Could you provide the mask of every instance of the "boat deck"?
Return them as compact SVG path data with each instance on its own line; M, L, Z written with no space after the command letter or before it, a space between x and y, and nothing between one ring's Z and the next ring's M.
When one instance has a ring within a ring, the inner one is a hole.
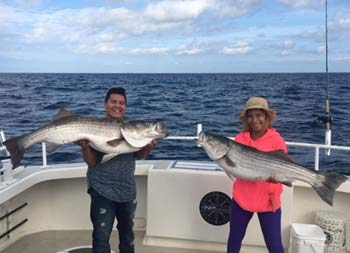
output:
M220 221L215 217L226 217L226 200L232 193L232 182L223 171L217 171L209 162L182 162L167 160L150 160L146 161L138 161L135 173L137 188L137 208L134 221L136 233L136 253L214 253L225 252L227 238L229 231L229 224L217 225ZM10 232L10 238L3 237L0 241L0 253L91 253L91 231L92 227L89 215L90 198L86 192L86 164L79 164L69 164L51 165L46 167L30 166L14 171L12 181L6 183L0 191L0 216L4 217L0 223L2 233ZM291 251L291 225L297 223L314 224L316 212L320 210L343 213L347 222L346 241L349 252L350 233L349 212L350 182L348 181L336 190L333 208L323 202L308 184L296 181L292 187L285 187L282 197L282 234L286 252ZM253 216L243 242L242 253L267 253L257 217ZM117 231L114 231L110 241L114 253L119 252ZM200 210L212 210L209 216ZM225 194L227 198L216 198ZM204 201L210 196L210 202Z
M24 252L29 253L92 253L91 249L86 249L91 247L91 231L84 230L68 231L64 231L45 231L29 235L22 238L2 251L0 253L20 253ZM135 231L135 252L140 253L205 253L209 251L161 247L147 246L143 245L144 231ZM111 239L111 247L114 252L118 252L118 236L117 232L113 232ZM210 252L215 253L211 250Z

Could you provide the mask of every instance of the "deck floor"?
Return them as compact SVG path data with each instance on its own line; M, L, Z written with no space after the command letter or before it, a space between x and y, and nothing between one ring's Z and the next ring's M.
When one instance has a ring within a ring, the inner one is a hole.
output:
M87 231L46 231L27 236L17 241L2 251L1 253L50 253L65 252L65 250L75 248L81 246L87 246L91 245L91 232ZM135 252L140 253L207 253L208 251L160 247L146 246L142 243L145 231L135 231ZM111 239L111 247L114 252L118 253L118 237L116 232L113 232ZM73 250L72 253L91 253L91 250Z

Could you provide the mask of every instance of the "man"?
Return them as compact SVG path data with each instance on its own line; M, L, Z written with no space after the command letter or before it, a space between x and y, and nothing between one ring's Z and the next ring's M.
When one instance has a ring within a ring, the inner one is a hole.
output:
M87 176L88 186L88 192L91 198L90 216L93 226L93 253L110 253L110 246L109 241L113 226L115 217L118 222L117 228L119 233L119 249L120 253L134 253L134 241L133 220L135 215L136 205L136 184L134 175L135 169L135 158L144 159L152 150L157 145L155 140L144 148L134 153L124 154L119 155L102 164L101 161L103 154L90 147L87 140L82 140L77 143L82 147L83 157L88 166ZM105 99L105 107L107 118L119 122L123 122L127 108L127 101L125 89L121 87L111 88L107 93Z

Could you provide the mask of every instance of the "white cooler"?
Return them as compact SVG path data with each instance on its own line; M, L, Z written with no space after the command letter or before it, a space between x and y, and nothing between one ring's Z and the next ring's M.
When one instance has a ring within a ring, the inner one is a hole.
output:
M291 224L292 249L292 253L323 253L325 244L326 237L322 229L318 225L310 224Z

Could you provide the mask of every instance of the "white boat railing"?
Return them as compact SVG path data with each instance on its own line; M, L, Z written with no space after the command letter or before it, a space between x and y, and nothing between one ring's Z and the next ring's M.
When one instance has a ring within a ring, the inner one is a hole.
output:
M314 159L314 170L318 171L319 169L320 155L320 151L321 149L328 150L335 150L350 151L350 147L344 146L329 145L321 144L304 143L296 142L292 142L286 141L287 146L296 147L312 148L315 150ZM198 138L199 133L202 131L202 124L197 124L197 136L169 136L165 139L168 140L173 141L193 141ZM48 166L47 157L46 147L45 143L42 143L42 158L43 164L42 163L43 168ZM4 151L6 152L6 148L4 146L0 146L0 153ZM2 141L3 140L4 142L5 138L3 131L0 131ZM234 140L232 136L227 138Z
M287 146L298 147L312 148L315 150L314 159L314 169L315 171L319 171L320 153L320 149L324 149L325 151L330 150L337 150L350 151L350 147L344 146L331 145L319 144L304 143L296 142L292 142L286 141ZM170 140L189 140L194 141L202 130L202 124L197 124L197 136L169 136L165 139ZM229 138L233 140L235 139L232 137L227 137Z

